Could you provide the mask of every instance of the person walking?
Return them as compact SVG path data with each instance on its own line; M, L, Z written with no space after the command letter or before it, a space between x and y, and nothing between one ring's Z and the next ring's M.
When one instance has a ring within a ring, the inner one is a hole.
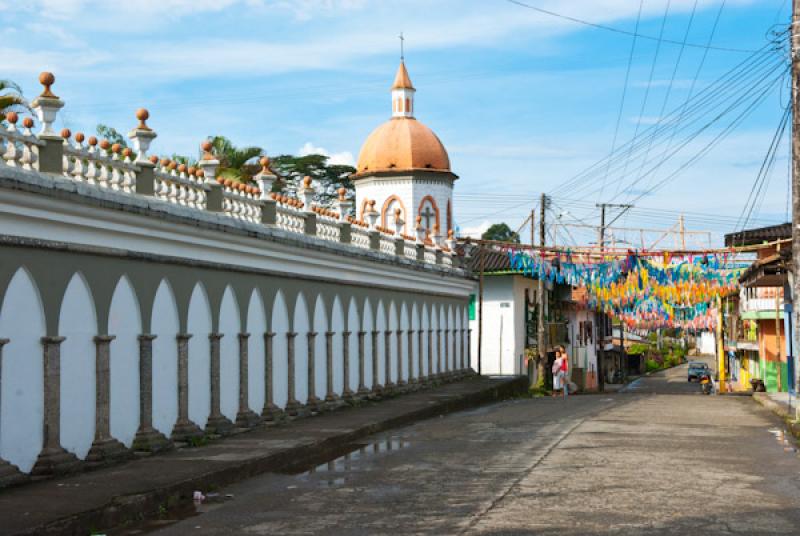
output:
M561 380L564 398L567 398L569 389L569 376L568 372L569 360L564 346L559 346L559 353L561 357Z
M553 378L553 390L551 396L555 397L557 393L562 387L562 367L563 361L560 350L556 348L556 358L552 366L551 370Z

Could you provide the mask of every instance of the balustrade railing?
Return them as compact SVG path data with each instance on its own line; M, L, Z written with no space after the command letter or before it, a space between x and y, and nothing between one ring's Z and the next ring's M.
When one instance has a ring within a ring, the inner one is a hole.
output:
M336 220L324 217L318 219L316 231L318 237L326 240L338 242L341 240L341 229L339 224Z
M429 263L436 263L436 250L432 248L426 246L424 252L424 262Z
M370 239L368 230L360 227L353 227L351 231L351 243L357 247L366 248L366 249L370 248Z
M223 213L235 218L256 223L260 221L260 202L259 197L260 193L257 188L240 183L235 183L229 179L220 182L223 186Z
M45 144L32 133L33 121L30 117L23 120L23 127L21 131L16 127L18 116L15 112L9 112L6 116L8 127L0 126L0 148L2 148L2 160L8 167L16 167L27 170L37 169L38 155L38 148Z
M220 165L209 142L202 143L203 157L194 165L178 162L173 159L148 156L147 151L156 134L146 123L150 113L142 108L135 113L140 124L129 133L132 148L78 132L73 136L69 129L63 129L59 135L51 129L57 113L64 103L49 90L55 78L50 73L43 73L45 91L31 104L38 117L41 131L33 134L34 120L28 116L22 120L16 112L8 112L0 126L0 166L58 175L72 181L133 195L151 195L159 200L199 210L214 211L238 220L273 226L292 233L308 234L330 242L345 243L364 249L375 249L384 254L394 256L398 254L398 238L403 240L399 255L417 260L417 243L415 238L378 225L374 201L370 201L366 221L347 216L353 205L344 188L338 190L339 198L334 202L339 212L323 207L310 205L315 194L312 178L306 177L298 194L303 200L275 193L267 195L277 178L270 170L268 157L261 158L262 171L253 177L258 187L231 180L215 177ZM453 255L449 249L426 245L423 262L453 266Z

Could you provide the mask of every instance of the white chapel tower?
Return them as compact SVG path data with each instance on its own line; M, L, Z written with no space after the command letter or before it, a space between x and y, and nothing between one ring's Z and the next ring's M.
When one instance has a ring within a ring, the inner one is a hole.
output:
M373 131L362 146L357 165L357 172L350 177L355 185L357 218L362 219L370 201L375 201L374 206L380 216L379 224L394 230L397 208L403 222L402 233L415 236L418 217L427 237L431 238L437 227L441 236L446 237L453 226L452 190L457 176L451 172L448 154L440 140L433 132L414 117L414 101L415 91L402 58L391 90L392 104L392 117Z

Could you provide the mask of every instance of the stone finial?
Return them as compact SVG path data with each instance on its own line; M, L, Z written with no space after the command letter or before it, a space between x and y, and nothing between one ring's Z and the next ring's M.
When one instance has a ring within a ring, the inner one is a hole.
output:
M455 250L456 242L453 229L449 229L447 233L446 247L450 252L454 252Z
M6 114L6 119L10 124L15 125L17 122L19 117L17 113L18 112L11 111Z
M402 217L402 211L399 207L394 210L394 221L395 233L401 235L405 225L405 221Z
M106 152L110 149L111 145L110 141L108 139L104 139L100 141L99 145L101 149L105 152Z
M257 174L252 177L258 186L260 200L268 200L270 199L269 195L272 189L274 182L277 178L272 172L270 168L270 160L268 156L262 156L259 161L261 169Z
M202 160L211 161L216 159L215 155L212 152L213 148L213 144L208 139L201 144L201 149L203 152Z
M70 129L66 128L64 128L60 131L60 135L64 140L68 140L71 136L72 135Z
M39 81L44 87L44 91L31 102L31 106L38 118L41 124L40 137L59 138L53 128L53 124L56 118L58 110L64 106L64 102L57 97L50 89L55 82L55 78L53 74L49 72L42 72L39 77Z
M44 91L40 95L40 97L59 98L51 92L51 87L55 82L55 77L53 73L49 72L42 72L39 76L39 80L40 84L44 87Z
M415 229L416 239L418 243L424 243L426 236L426 230L422 223L422 216L418 215L416 218L416 224Z
M213 188L217 188L217 178L216 174L220 164L213 152L213 145L210 140L205 140L201 145L201 149L203 153L198 165L204 172L202 176L205 177L205 183L210 185Z
M300 194L303 203L306 208L306 210L311 211L315 191L312 185L312 178L309 176L305 176L302 181L302 187L300 188L298 193Z
M151 130L149 126L146 124L146 120L149 119L149 111L144 108L139 108L135 113L136 118L139 120L139 125L135 128L142 130Z
M379 215L375 208L376 200L367 200L367 209L364 215L366 218L371 229L374 229Z
M338 197L337 202L339 209L339 217L340 221L345 221L350 210L353 205L352 201L346 197L347 189L343 187L340 187L337 192L338 192Z
M147 156L147 152L153 139L157 138L157 134L144 122L149 118L149 113L145 108L140 108L135 113L136 117L139 121L139 125L129 132L128 136L132 141L137 154L136 163L150 167L151 163Z
M84 133L80 132L77 132L75 135L75 140L80 144L82 144L85 139L85 137Z
M443 237L440 232L440 227L438 223L434 223L431 235L433 241L437 247L441 248L443 244Z

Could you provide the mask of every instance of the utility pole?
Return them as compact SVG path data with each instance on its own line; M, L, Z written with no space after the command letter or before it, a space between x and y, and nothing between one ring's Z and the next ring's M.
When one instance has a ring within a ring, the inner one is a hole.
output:
M598 385L600 390L603 391L605 382L604 372L605 350L605 330L607 322L605 313L601 311L596 313L595 320L598 345ZM605 245L606 213L606 208L618 208L623 210L607 225L611 225L629 209L634 205L624 204L600 203L595 206L600 208L600 226L598 230L598 246L601 259L604 253ZM621 357L620 368L624 369ZM612 327L612 343L613 341L613 325Z
M547 305L547 299L544 279L540 276L538 280L538 311L537 342L539 359L537 369L538 383L543 386L545 375L545 363L547 359L547 346L545 326L545 309ZM544 256L544 250L546 235L545 223L547 198L546 194L541 193L539 226L540 236L540 255Z
M800 308L793 305L800 302L800 95L798 95L798 84L800 77L800 0L792 0L791 46L792 100L792 227L793 287L792 298L793 310L800 311ZM791 324L795 326L800 325L800 316ZM792 358L797 366L797 356L787 356L787 360ZM799 347L797 342L792 345L793 349ZM786 337L793 337L794 333L787 333ZM795 366L795 375L799 367Z
M679 231L681 247L681 251L686 251L685 229L684 222L684 216L681 214L679 218Z
M537 379L537 374L536 365L532 357L528 359L527 367L528 383L530 389L535 386ZM536 239L535 216L535 208L532 208L530 214L530 244L532 248L535 246ZM526 329L528 325L528 322L532 322L532 319L528 320L528 313L527 292L526 295L525 311L526 325ZM526 339L526 345L528 340L528 335L527 331L525 335ZM537 331L538 329L538 317L537 319Z
M478 321L478 347L477 351L478 361L478 376L482 375L482 351L483 329L483 298L484 282L485 254L483 244L479 242L478 250L480 271L479 274Z

